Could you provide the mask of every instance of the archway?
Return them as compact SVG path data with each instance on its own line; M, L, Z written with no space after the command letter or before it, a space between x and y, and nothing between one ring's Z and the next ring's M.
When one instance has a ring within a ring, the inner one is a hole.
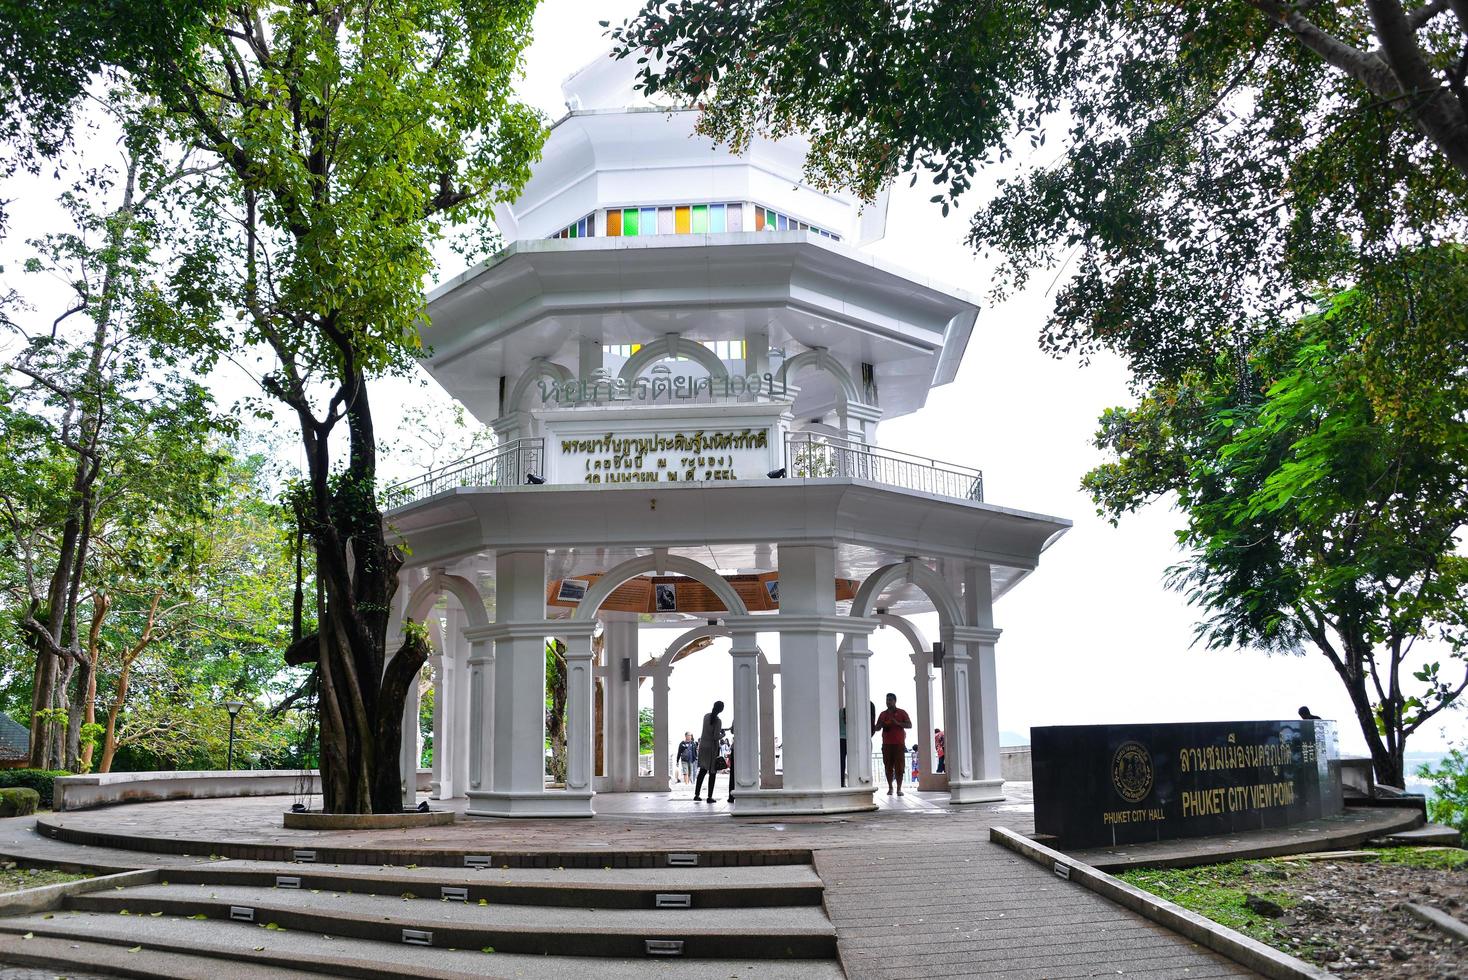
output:
M662 360L677 358L693 360L707 370L710 378L724 378L728 376L728 372L722 361L713 351L699 343L686 340L675 334L670 334L659 340L643 346L625 362L619 374L619 379L629 385L636 381L643 372Z
M647 778L646 788L659 792L671 790L672 765L671 760L672 733L671 724L671 676L674 666L692 652L694 645L703 640L732 639L734 631L714 621L679 634L660 654L642 663L638 670L639 691L643 679L652 680L654 732L653 774ZM780 780L776 772L775 716L776 710L776 681L780 665L771 663L761 648L757 658L759 685L758 700L762 788L779 788Z
M469 724L468 643L463 639L462 630L489 625L480 590L468 579L437 568L411 592L404 606L404 619L426 624L441 595L451 595L458 602L443 611L442 632L430 629L433 702L431 795L438 800L465 796L469 785ZM420 693L414 686L404 704L404 733L419 731ZM415 777L421 756L417 738L403 738L402 763L406 774ZM405 802L412 802L405 786Z
M913 648L912 660L919 712L915 724L923 736L919 739L920 789L949 789L953 802L960 802L949 779L960 782L973 779L970 691L967 653L953 649L954 630L966 626L962 609L947 581L927 564L914 558L881 567L863 582L853 600L849 615L860 618L871 617L878 600L891 586L904 582L913 584L927 596L937 612L945 654L942 664L942 703L945 732L945 779L934 778L931 697L923 698L931 684L930 669L935 660L919 629L904 618L878 612L875 618L899 629Z
M714 594L729 615L748 616L748 608L732 586L710 568L690 558L669 554L660 550L624 561L600 576L574 609L570 618L574 622L589 623L601 618L603 622L606 660L596 671L604 692L606 745L604 774L599 777L606 790L624 791L651 787L644 783L638 770L639 734L637 695L641 670L632 670L638 658L636 620L610 620L599 616L600 608L616 589L631 579L647 573L683 575L700 583ZM654 747L655 760L661 751Z

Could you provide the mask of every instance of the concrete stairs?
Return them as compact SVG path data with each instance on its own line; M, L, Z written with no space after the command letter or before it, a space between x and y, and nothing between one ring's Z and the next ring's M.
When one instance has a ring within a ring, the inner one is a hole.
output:
M37 950L52 967L146 976L262 976L298 975L566 978L569 972L613 980L701 977L840 978L834 930L824 911L820 881L809 863L719 867L422 867L225 860L161 868L154 883L69 895L55 912L0 918L0 943ZM138 974L121 973L145 954L156 961ZM217 966L200 973L200 958Z

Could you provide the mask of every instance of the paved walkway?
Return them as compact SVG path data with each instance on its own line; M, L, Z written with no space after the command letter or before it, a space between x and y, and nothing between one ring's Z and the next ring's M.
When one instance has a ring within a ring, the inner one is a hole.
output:
M853 980L916 977L1057 978L1092 976L1191 977L1248 976L1247 971L988 841L989 827L1000 824L1027 833L1034 829L1028 786L1020 784L1005 803L949 809L944 793L878 797L879 809L871 813L777 820L731 819L722 806L674 801L649 793L598 797L599 817L581 821L463 820L451 826L407 830L336 832L288 831L279 825L290 798L179 801L47 815L45 820L82 833L117 835L110 846L81 848L35 834L25 818L0 822L0 852L53 860L85 858L107 867L169 866L200 861L200 857L128 849L144 842L164 848L185 844L222 856L242 847L349 848L391 852L404 865L414 853L579 854L673 850L808 853L823 882L827 915L836 929L842 965Z
M969 977L1003 980L1031 980L1110 976L1149 978L1198 978L1251 976L1255 974L1081 887L1049 875L1044 868L995 844L985 842L923 847L834 848L815 852L815 866L825 885L827 914L836 928L839 953L849 980L894 980Z

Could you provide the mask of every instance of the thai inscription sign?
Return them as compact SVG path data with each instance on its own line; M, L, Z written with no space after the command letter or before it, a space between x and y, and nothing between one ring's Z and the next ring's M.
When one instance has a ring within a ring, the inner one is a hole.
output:
M616 377L604 370L593 372L592 376L564 381L543 378L537 383L542 404L572 405L605 400L646 402L699 399L735 399L751 396L779 399L789 397L788 387L784 378L773 373L720 376L674 375L660 365L634 381Z
M1048 727L1031 729L1036 830L1074 846L1123 844L1284 826L1342 811L1335 726L1329 721L1290 721Z
M609 433L593 436L554 436L554 444L561 454L556 477L562 482L582 481L595 484L718 481L763 477L768 469L771 434L767 429L742 428L725 430L701 429L646 433Z

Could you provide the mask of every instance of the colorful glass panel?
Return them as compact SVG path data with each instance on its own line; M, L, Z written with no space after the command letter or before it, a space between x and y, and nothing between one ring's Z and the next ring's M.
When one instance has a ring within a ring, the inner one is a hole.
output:
M708 209L706 205L696 205L691 207L691 232L695 234L702 234L708 232Z
M663 235L668 235L675 234L674 213L672 207L663 207L658 210L658 234Z
M627 237L637 237L639 234L639 211L635 209L623 209L622 216L623 235Z
M608 210L606 214L606 235L609 237L620 237L622 234L622 216L620 210Z
M680 206L676 208L675 234L686 234L690 233L691 225L691 219L690 214L691 210L689 206Z

